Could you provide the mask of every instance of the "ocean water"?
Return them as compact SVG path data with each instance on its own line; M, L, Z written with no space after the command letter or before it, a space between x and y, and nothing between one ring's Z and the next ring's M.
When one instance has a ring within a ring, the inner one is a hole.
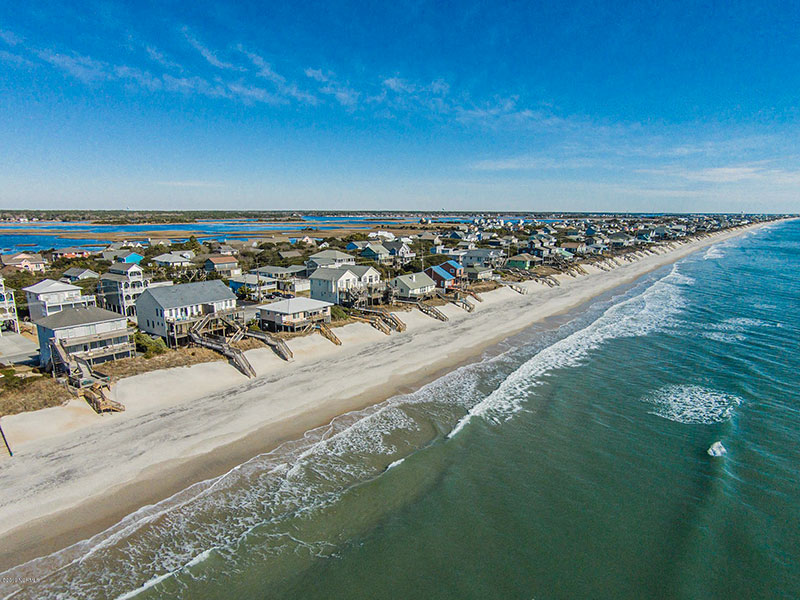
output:
M258 456L221 477L198 484L158 504L141 509L104 533L0 575L0 598L305 598L524 598L800 598L800 282L800 220L772 225L697 253L575 311L531 328L487 352L483 357L411 393L342 417L272 452Z

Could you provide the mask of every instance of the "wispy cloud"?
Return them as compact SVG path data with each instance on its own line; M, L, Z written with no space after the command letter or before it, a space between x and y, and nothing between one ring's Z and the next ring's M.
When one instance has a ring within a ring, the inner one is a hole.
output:
M340 82L335 79L335 75L331 72L324 72L320 69L306 68L304 71L307 77L322 84L318 89L320 93L334 97L339 104L348 108L354 108L357 104L360 97L361 93L348 85Z
M768 160L755 163L710 167L698 169L679 166L669 166L658 168L637 170L642 173L671 178L678 178L694 182L716 184L732 184L744 182L762 182L766 184L781 185L793 185L800 184L800 170L770 167Z
M167 58L162 52L151 46L145 46L145 51L150 59L155 62L166 68L181 70L184 68L178 63Z
M310 93L300 90L296 84L287 82L286 78L275 71L272 66L261 56L253 52L248 51L240 44L237 49L248 57L257 69L256 76L267 80L274 85L278 94L282 96L294 99L307 104L314 105L318 104L318 99Z
M12 64L18 66L26 66L28 67L33 66L33 63L29 60L21 56L8 52L4 50L0 50L0 61Z
M218 57L216 53L203 44L190 32L188 27L184 26L181 30L185 38L191 46L197 50L206 60L211 65L221 69L244 71L244 68L222 60Z
M106 65L87 56L59 54L48 50L41 50L36 52L40 58L79 80L88 83L109 79L110 77Z
M15 46L23 41L17 36L17 35L10 31L0 29L0 40L11 46Z

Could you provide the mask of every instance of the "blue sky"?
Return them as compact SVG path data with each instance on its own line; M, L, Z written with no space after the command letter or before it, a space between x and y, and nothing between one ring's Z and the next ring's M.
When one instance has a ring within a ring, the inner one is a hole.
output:
M758 2L516 2L305 2L301 3L45 2L0 2L0 207L126 208L387 209L800 212L800 35L800 7L796 3Z

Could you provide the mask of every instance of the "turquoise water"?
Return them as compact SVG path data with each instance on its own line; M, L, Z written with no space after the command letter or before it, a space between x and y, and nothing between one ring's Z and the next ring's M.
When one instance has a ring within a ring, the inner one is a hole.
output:
M572 313L530 329L491 350L483 358L407 395L395 397L377 407L344 416L271 453L253 459L217 480L201 483L160 504L141 510L101 535L0 576L38 578L16 598L545 598L800 598L800 355L797 342L800 328L800 221L777 224L704 250ZM719 457L708 454L717 441L726 449Z

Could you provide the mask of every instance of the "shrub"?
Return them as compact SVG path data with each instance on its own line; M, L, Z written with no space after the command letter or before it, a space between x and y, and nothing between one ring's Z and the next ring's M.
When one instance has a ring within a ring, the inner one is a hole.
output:
M344 320L348 318L348 314L344 308L335 304L331 309L331 314L332 320L337 321Z
M167 351L167 347L163 339L159 337L155 339L148 335L138 330L134 335L134 340L137 351L144 353L144 357L148 359L154 356L162 354Z

